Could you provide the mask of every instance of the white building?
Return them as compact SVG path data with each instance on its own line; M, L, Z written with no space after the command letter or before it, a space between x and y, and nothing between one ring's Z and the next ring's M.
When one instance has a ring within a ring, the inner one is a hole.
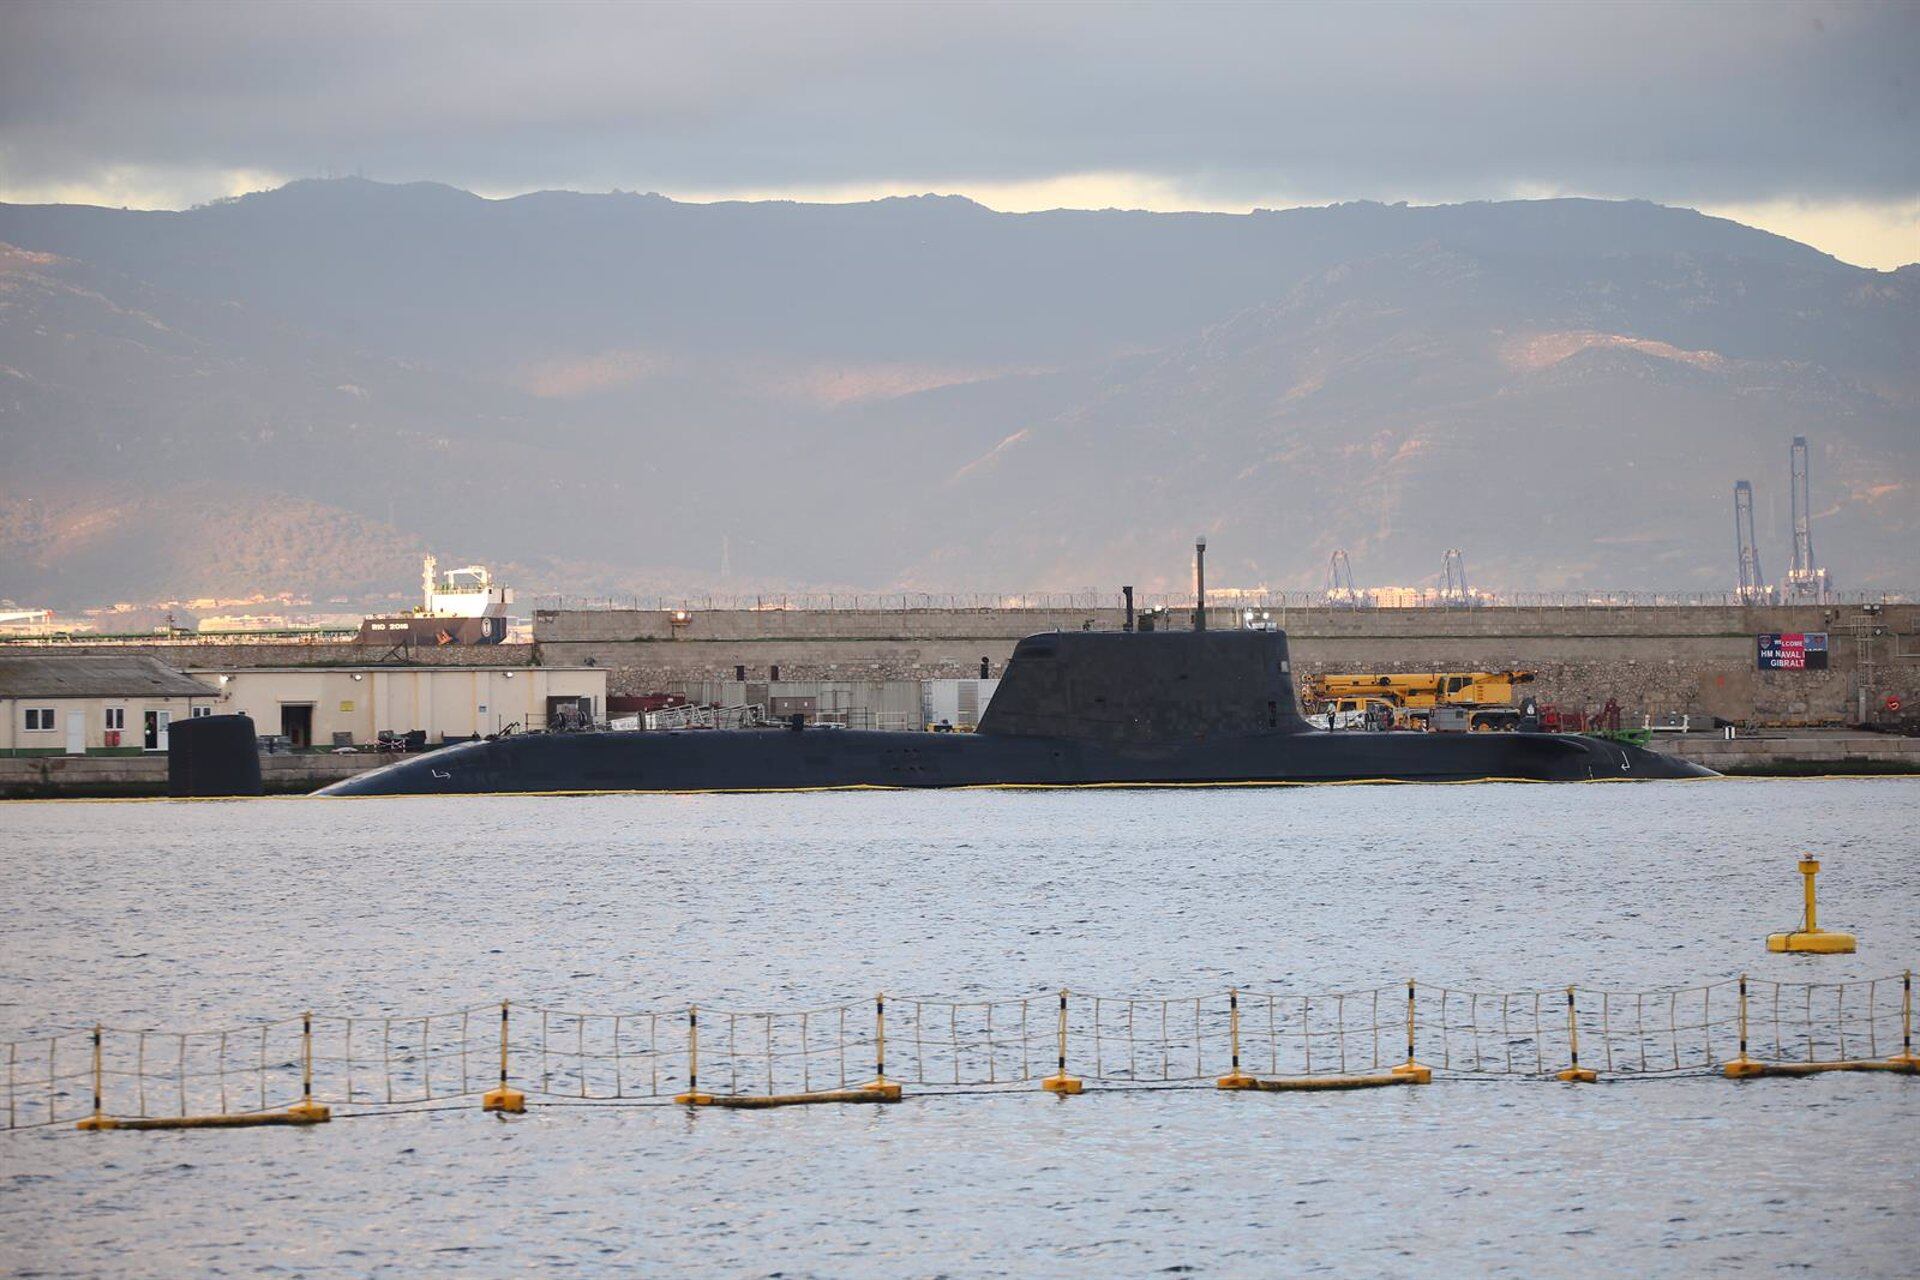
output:
M166 751L170 725L174 719L211 713L219 697L202 683L148 655L65 656L0 654L0 754L84 754L90 751Z
M978 724L1000 683L998 679L963 678L959 679L930 679L923 682L923 721L926 728L932 729L943 725L965 731L972 731Z
M605 719L607 671L590 667L537 667L494 665L421 666L370 665L346 667L192 669L191 674L213 693L220 714L249 714L259 734L283 736L291 747L375 744L381 734L425 733L428 744L499 733L506 729L541 730L562 719L594 724Z

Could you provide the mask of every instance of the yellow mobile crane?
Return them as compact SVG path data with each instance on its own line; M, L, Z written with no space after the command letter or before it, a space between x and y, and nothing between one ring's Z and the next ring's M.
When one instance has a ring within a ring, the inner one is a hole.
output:
M1468 726L1474 731L1516 729L1522 713L1514 703L1514 686L1535 680L1534 671L1491 672L1373 673L1327 673L1305 677L1302 685L1303 703L1309 714L1334 715L1333 725L1355 712L1364 715L1370 705L1391 708L1396 723L1406 727L1427 728L1434 707L1455 707L1466 711Z

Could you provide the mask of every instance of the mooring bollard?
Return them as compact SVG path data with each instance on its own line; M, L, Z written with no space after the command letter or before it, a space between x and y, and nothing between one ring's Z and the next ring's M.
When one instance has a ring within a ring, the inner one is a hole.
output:
M1068 990L1062 987L1058 1000L1057 1045L1057 1074L1041 1079L1041 1089L1059 1096L1077 1095L1083 1092L1083 1081L1066 1073L1068 1022Z
M1570 1066L1558 1073L1556 1078L1563 1082L1596 1082L1598 1077L1596 1071L1580 1068L1579 1061L1578 1032L1575 993L1575 988L1570 985L1566 989L1566 1002L1570 1055Z
M1431 1082L1432 1075L1431 1068L1418 1062L1415 1053L1416 1025L1416 984L1413 978L1407 980L1407 1000L1406 1023L1407 1053L1406 1061L1392 1068L1390 1074L1411 1078L1414 1083L1425 1084Z
M506 1114L519 1114L525 1112L525 1094L509 1085L509 1049L510 1027L509 1001L503 1000L500 1009L498 1087L483 1095L482 1111Z
M1798 861L1797 868L1804 878L1804 910L1802 928L1797 931L1769 934L1765 943L1770 952L1809 954L1853 954L1856 949L1856 938L1850 933L1820 929L1817 922L1815 878L1822 864L1811 855L1805 855Z

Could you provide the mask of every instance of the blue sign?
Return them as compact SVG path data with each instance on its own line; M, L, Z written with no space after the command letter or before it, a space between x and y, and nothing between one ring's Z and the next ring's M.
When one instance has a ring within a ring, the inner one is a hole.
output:
M1773 633L1758 635L1757 640L1757 654L1758 668L1762 670L1828 670L1828 633Z

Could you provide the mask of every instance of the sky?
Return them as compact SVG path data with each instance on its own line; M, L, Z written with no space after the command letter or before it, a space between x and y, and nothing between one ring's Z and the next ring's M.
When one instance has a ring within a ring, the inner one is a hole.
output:
M1888 269L1920 258L1920 0L1679 3L1107 3L566 3L238 3L174 0L0 0L0 200L178 208L306 177L358 174L385 181L438 180L491 196L548 188L655 191L681 199L768 198L851 200L920 192L960 193L1007 211L1060 207L1241 210L1360 199L1422 203L1564 195L1636 198L1692 207L1792 236L1854 264Z

